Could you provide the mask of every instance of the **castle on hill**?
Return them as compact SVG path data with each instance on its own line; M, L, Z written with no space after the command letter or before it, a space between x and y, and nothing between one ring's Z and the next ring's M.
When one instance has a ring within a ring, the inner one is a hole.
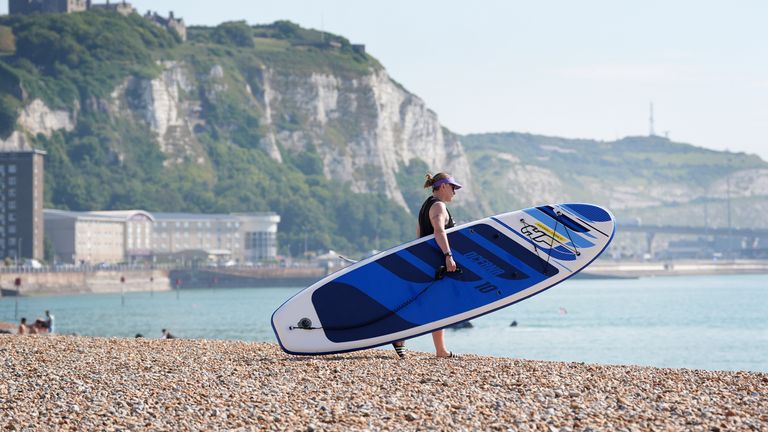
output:
M66 13L83 12L89 10L107 10L116 12L126 16L136 12L136 9L129 3L124 0L112 3L108 0L104 3L95 4L90 0L9 0L9 8L8 10L10 15L27 15L35 13ZM169 30L174 30L185 42L187 37L186 26L182 18L175 18L173 12L171 11L168 18L163 17L156 13L152 13L148 11L144 17L154 23Z

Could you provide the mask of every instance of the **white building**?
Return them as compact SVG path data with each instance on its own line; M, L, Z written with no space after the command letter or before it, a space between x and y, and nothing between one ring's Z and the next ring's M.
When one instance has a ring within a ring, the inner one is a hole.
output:
M110 263L127 262L158 256L169 256L193 251L198 255L211 255L243 263L274 259L277 254L277 225L280 220L279 214L269 213L204 214L180 213L151 213L140 210L77 212L46 209L44 213L46 238L52 243L57 262L94 263L106 262Z
M45 236L52 244L56 261L70 263L97 263L104 262L113 263L126 262L136 258L151 255L150 244L153 216L141 210L92 212L79 212L44 209Z
M185 213L154 213L155 220L152 247L156 255L174 254L193 250L204 251L211 255L229 258L241 263L258 261L275 258L277 254L277 226L281 217L274 213L199 214Z

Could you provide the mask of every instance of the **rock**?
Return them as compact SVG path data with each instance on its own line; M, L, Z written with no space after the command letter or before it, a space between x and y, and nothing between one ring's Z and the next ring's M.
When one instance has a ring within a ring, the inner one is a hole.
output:
M405 414L405 419L409 421L415 421L419 419L420 418L416 415L410 412L409 412Z

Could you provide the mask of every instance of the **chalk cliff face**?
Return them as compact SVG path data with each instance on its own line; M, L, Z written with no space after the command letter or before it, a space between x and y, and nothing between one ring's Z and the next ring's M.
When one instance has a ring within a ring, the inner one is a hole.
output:
M585 142L511 134L504 145L471 144L478 137L466 136L473 160L471 165L461 137L445 129L425 102L393 81L383 68L374 68L366 74L301 71L263 65L248 72L233 64L196 64L182 60L158 62L162 72L153 79L131 76L116 87L107 100L93 104L113 117L131 121L151 131L168 167L184 164L211 165L209 152L199 138L200 132L215 130L239 145L260 148L277 164L286 163L286 157L304 152L318 154L324 177L350 184L352 191L382 194L408 209L397 174L414 161L419 161L434 171L448 171L466 185L455 203L477 216L545 203L576 200L597 202L618 210L690 202L700 198L768 197L768 169L758 162L726 175L725 171L703 176L699 182L665 175L676 170L648 162L645 156L634 162L622 158L645 151L643 142L623 153L622 142L610 143ZM33 99L19 114L16 131L0 144L6 150L30 149L30 138L40 134L50 137L55 130L74 131L80 109L76 101L70 111L52 110L39 99ZM612 155L599 164L579 159L597 145ZM694 151L676 144L651 141L651 145L670 146L671 151ZM633 176L623 174L640 165L646 169ZM717 166L719 156L707 153L702 157L713 158L709 165ZM240 142L232 138L233 131L241 131Z
M28 138L29 136L33 137L39 134L50 137L53 131L60 130L71 131L74 129L76 121L77 107L74 107L73 114L65 110L51 110L41 99L34 99L22 109L17 120L17 130L12 133L6 140L0 140L0 149L7 151L29 150L32 148Z
M185 95L192 94L196 89L192 71L184 64L174 61L159 62L163 69L159 77L152 80L134 77L129 77L113 91L108 105L111 116L128 116L142 123L154 133L158 147L167 157L164 163L167 166L189 161L199 164L205 163L205 151L195 137L194 126L202 123L200 102L194 98L189 98Z
M321 156L324 176L349 184L354 192L382 193L407 209L396 178L398 171L415 160L423 161L433 172L448 171L466 184L461 204L470 206L474 201L470 167L459 138L441 126L437 116L422 100L395 83L382 68L372 68L370 73L340 74L277 69L263 65L259 73L249 75L234 65L215 64L204 68L184 61L160 61L161 73L153 79L129 76L113 90L108 100L91 103L94 109L105 111L113 118L123 118L142 125L153 133L158 147L166 155L165 166L187 163L208 164L208 154L198 139L197 131L215 129L226 133L247 127L226 116L215 117L215 112L233 113L220 108L236 100L236 110L258 120L258 124L247 125L253 137L247 144L261 148L277 163L283 163L284 154L312 151ZM18 119L18 130L2 144L7 148L27 148L27 135L35 136L39 132L49 137L54 130L72 131L76 125L79 106L73 106L70 111L53 111L36 98L24 108Z
M354 192L383 193L405 208L406 204L395 177L400 168L418 158L435 171L448 171L466 184L464 206L472 202L472 185L469 164L459 138L442 127L436 114L420 99L393 82L384 70L378 70L367 75L345 77L324 73L298 74L266 68L250 83L241 76L238 70L217 65L206 71L197 70L182 62L162 62L163 72L156 79L129 78L113 92L109 105L112 115L130 115L154 131L159 148L167 155L166 165L190 160L199 163L205 163L206 153L196 138L194 129L212 126L206 115L205 102L216 106L228 94L234 92L243 98L242 110L249 110L260 118L260 129L264 131L257 144L277 163L283 163L282 152L293 153L314 150L321 156L326 177L349 183ZM216 127L223 129L239 127L220 123Z
M420 99L393 82L383 69L361 77L349 78L317 73L304 77L270 71L263 75L265 92L264 102L271 133L265 140L275 142L288 151L304 151L311 147L315 147L322 157L325 176L349 183L355 192L382 192L405 207L405 201L398 187L395 174L405 165L416 159L423 161L434 171L447 171L466 183L467 187L462 195L470 202L472 195L471 176L469 164L459 139L440 125L437 115ZM306 126L299 131L283 130L275 122L275 115L290 116L304 118Z

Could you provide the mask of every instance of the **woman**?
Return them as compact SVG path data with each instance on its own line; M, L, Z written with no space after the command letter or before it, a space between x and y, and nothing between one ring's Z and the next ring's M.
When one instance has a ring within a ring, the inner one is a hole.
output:
M25 334L29 334L29 329L27 325L27 321L25 317L21 317L20 323L18 327L17 334L23 335Z
M418 238L434 234L437 243L444 256L446 271L451 272L456 271L457 267L452 255L451 250L445 230L454 226L455 224L445 204L451 202L457 190L463 186L449 175L441 172L435 175L427 174L424 188L432 187L432 193L424 202L419 213L416 233ZM444 336L444 329L433 331L432 335L437 358L453 357L453 353L445 349ZM405 358L405 341L397 341L393 345L397 353L401 358Z

